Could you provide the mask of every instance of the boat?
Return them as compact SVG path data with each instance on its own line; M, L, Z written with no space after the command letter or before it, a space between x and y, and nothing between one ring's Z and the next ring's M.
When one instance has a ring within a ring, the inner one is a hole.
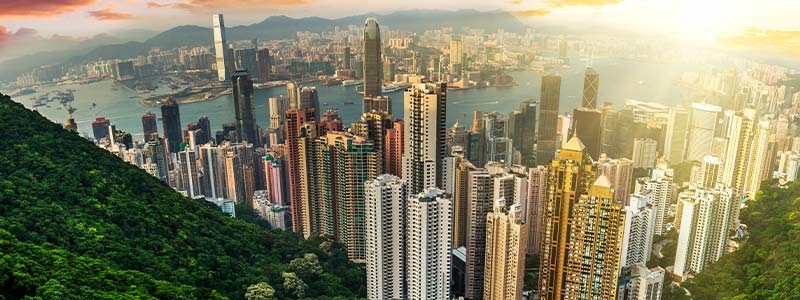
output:
M323 86L330 86L337 85L342 83L342 81L335 78L327 78L323 80Z
M352 86L359 85L363 84L363 80L344 80L346 81L342 81L342 86Z
M346 101L344 102L343 103L343 104L348 105L355 104L355 102L351 101Z
M408 88L411 85L404 83L395 83L387 85L386 85L382 87L382 93L389 93Z
M26 88L24 89L20 89L18 90L14 93L10 95L10 96L14 97L27 95L30 94L36 93L36 90L35 90L31 88Z

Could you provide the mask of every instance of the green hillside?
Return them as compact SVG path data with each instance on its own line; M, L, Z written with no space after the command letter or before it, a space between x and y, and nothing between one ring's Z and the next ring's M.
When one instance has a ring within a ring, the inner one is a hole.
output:
M695 299L734 299L738 300L773 299L800 299L800 183L793 183L787 188L772 187L773 182L765 182L755 201L751 202L742 212L741 218L743 223L748 225L750 236L748 241L738 250L724 256L717 262L686 283L685 287L690 290Z
M197 299L225 298L242 299L250 286L264 282L273 288L275 299L349 299L365 296L364 267L350 263L338 246L316 239L305 240L295 234L269 230L243 211L243 218L233 219L201 201L185 198L155 178L52 122L0 94L0 240L0 299L14 299L30 296L52 299L126 298ZM270 290L268 286L260 284L261 290Z

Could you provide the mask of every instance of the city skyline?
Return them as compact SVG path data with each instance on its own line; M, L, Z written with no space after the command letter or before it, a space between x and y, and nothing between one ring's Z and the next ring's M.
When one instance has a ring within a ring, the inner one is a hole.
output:
M132 0L72 0L21 2L9 0L0 4L0 61L5 47L13 43L24 43L42 39L80 40L100 34L118 34L166 29L181 25L199 25L207 28L207 14L220 13L228 14L228 26L248 25L259 22L270 16L285 15L296 18L309 17L338 18L361 14L377 16L418 7L429 9L454 10L453 3L430 4L419 0L372 3L367 6L359 1L335 2L331 0L303 1L289 1L281 0L246 2L239 0L174 0L154 1ZM785 54L796 54L797 39L800 34L800 27L790 12L800 10L800 2L777 0L754 2L738 0L734 3L717 0L690 1L642 0L573 0L505 1L492 3L471 0L459 3L459 9L475 9L481 11L503 10L511 13L528 25L551 27L573 30L579 26L585 28L595 27L601 30L645 34L665 34L682 39L696 41L716 41L716 45L741 47L757 41L763 45L760 49ZM83 20L70 26L62 26L66 21Z
M20 162L0 161L17 182L2 181L6 192L17 193L16 186L61 189L52 178L41 182L42 171L18 177L24 170L95 164L64 177L66 201L51 213L76 208L97 210L94 214L77 213L66 223L52 228L91 241L93 234L113 234L121 225L142 224L142 230L125 230L144 250L113 249L117 254L98 265L117 263L117 258L160 281L173 275L170 271L151 274L147 253L162 255L201 244L184 242L198 234L189 225L223 216L225 221L205 229L234 236L239 221L287 238L217 239L241 247L237 260L271 251L250 251L249 243L269 243L275 250L288 244L316 246L314 251L286 251L280 259L248 261L253 270L186 250L172 265L179 276L170 282L247 299L314 299L342 295L346 298L479 300L590 299L677 300L716 298L710 289L740 297L759 289L726 272L744 263L779 295L786 279L765 277L748 256L765 250L749 248L775 235L758 223L781 213L752 212L766 198L796 197L800 186L800 123L800 72L788 66L706 46L734 14L716 0L697 2L678 0L674 9L719 9L702 17L683 11L686 43L628 36L588 34L526 26L503 13L479 12L464 21L457 14L417 10L391 17L356 16L342 23L325 22L315 27L262 28L252 37L223 20L223 13L279 7L315 7L327 1L164 0L144 4L153 9L186 11L207 16L204 26L170 36L157 46L129 44L111 54L93 54L20 70L0 85L14 94L0 99L0 114L12 105L59 123L32 133L9 116L11 147L19 150ZM657 0L516 0L499 5L520 17L543 18L584 9L605 18ZM167 186L177 200L148 196L152 208L196 200L191 221L177 219L180 214L141 209L132 214L120 201ZM15 224L8 231L0 226L0 245L5 235L50 247L72 247L55 238L33 239L25 235L26 224L0 213L0 224ZM136 15L121 10L141 2L62 0L73 12L97 5L109 5L108 13ZM196 279L195 267L225 275L235 269L257 274L231 283ZM48 293L53 283L33 282L17 289L13 275L0 284L13 288L11 296ZM39 214L39 193L29 195L8 215ZM102 218L118 225L85 228L87 218ZM52 134L55 138L44 156L36 143ZM139 239L138 235L164 232L178 237ZM331 266L330 258L354 264L352 270ZM393 27L392 22L414 22L415 30ZM105 172L103 158L124 165ZM149 179L121 180L119 175L150 175ZM81 148L89 145L103 150L103 156ZM59 15L58 1L45 8ZM27 132L27 140L18 139L16 132ZM78 255L101 256L102 250ZM344 282L335 276L351 272ZM325 289L341 283L348 288ZM392 3L365 7L379 9Z

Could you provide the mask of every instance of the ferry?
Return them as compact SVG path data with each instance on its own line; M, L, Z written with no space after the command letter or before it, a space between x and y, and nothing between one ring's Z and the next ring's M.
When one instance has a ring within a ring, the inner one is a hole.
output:
M346 81L342 81L342 86L350 86L361 85L363 84L363 80L344 80Z
M394 83L392 84L386 85L382 87L382 93L389 93L408 88L411 85L404 83Z
M342 103L346 105L355 104L355 102L351 101L346 101Z

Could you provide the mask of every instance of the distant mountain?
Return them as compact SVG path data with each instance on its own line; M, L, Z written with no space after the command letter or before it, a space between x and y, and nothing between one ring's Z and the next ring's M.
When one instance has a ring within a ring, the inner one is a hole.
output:
M367 17L376 17L381 27L390 29L417 32L451 26L457 34L464 28L482 29L488 32L495 32L500 29L510 32L521 32L529 27L509 12L495 11L459 10L455 11L433 10L406 10L383 15L377 14L366 14L334 19L328 19L316 17L294 18L286 16L271 16L258 23L242 26L228 27L226 32L229 40L238 40L255 39L266 40L295 38L297 32L305 31L314 32L331 31L337 26L344 28L350 25L361 25ZM0 70L10 70L0 75L0 80L13 80L18 74L42 65L64 61L63 57L73 57L72 61L82 63L100 58L111 59L124 59L146 54L151 48L170 49L183 46L211 46L213 42L212 28L193 25L185 25L169 29L139 43L110 44L104 43L92 50L88 47L83 47L84 51L71 51L67 55L56 52L45 54L36 53L33 57L0 62ZM147 33L138 32L139 37Z

